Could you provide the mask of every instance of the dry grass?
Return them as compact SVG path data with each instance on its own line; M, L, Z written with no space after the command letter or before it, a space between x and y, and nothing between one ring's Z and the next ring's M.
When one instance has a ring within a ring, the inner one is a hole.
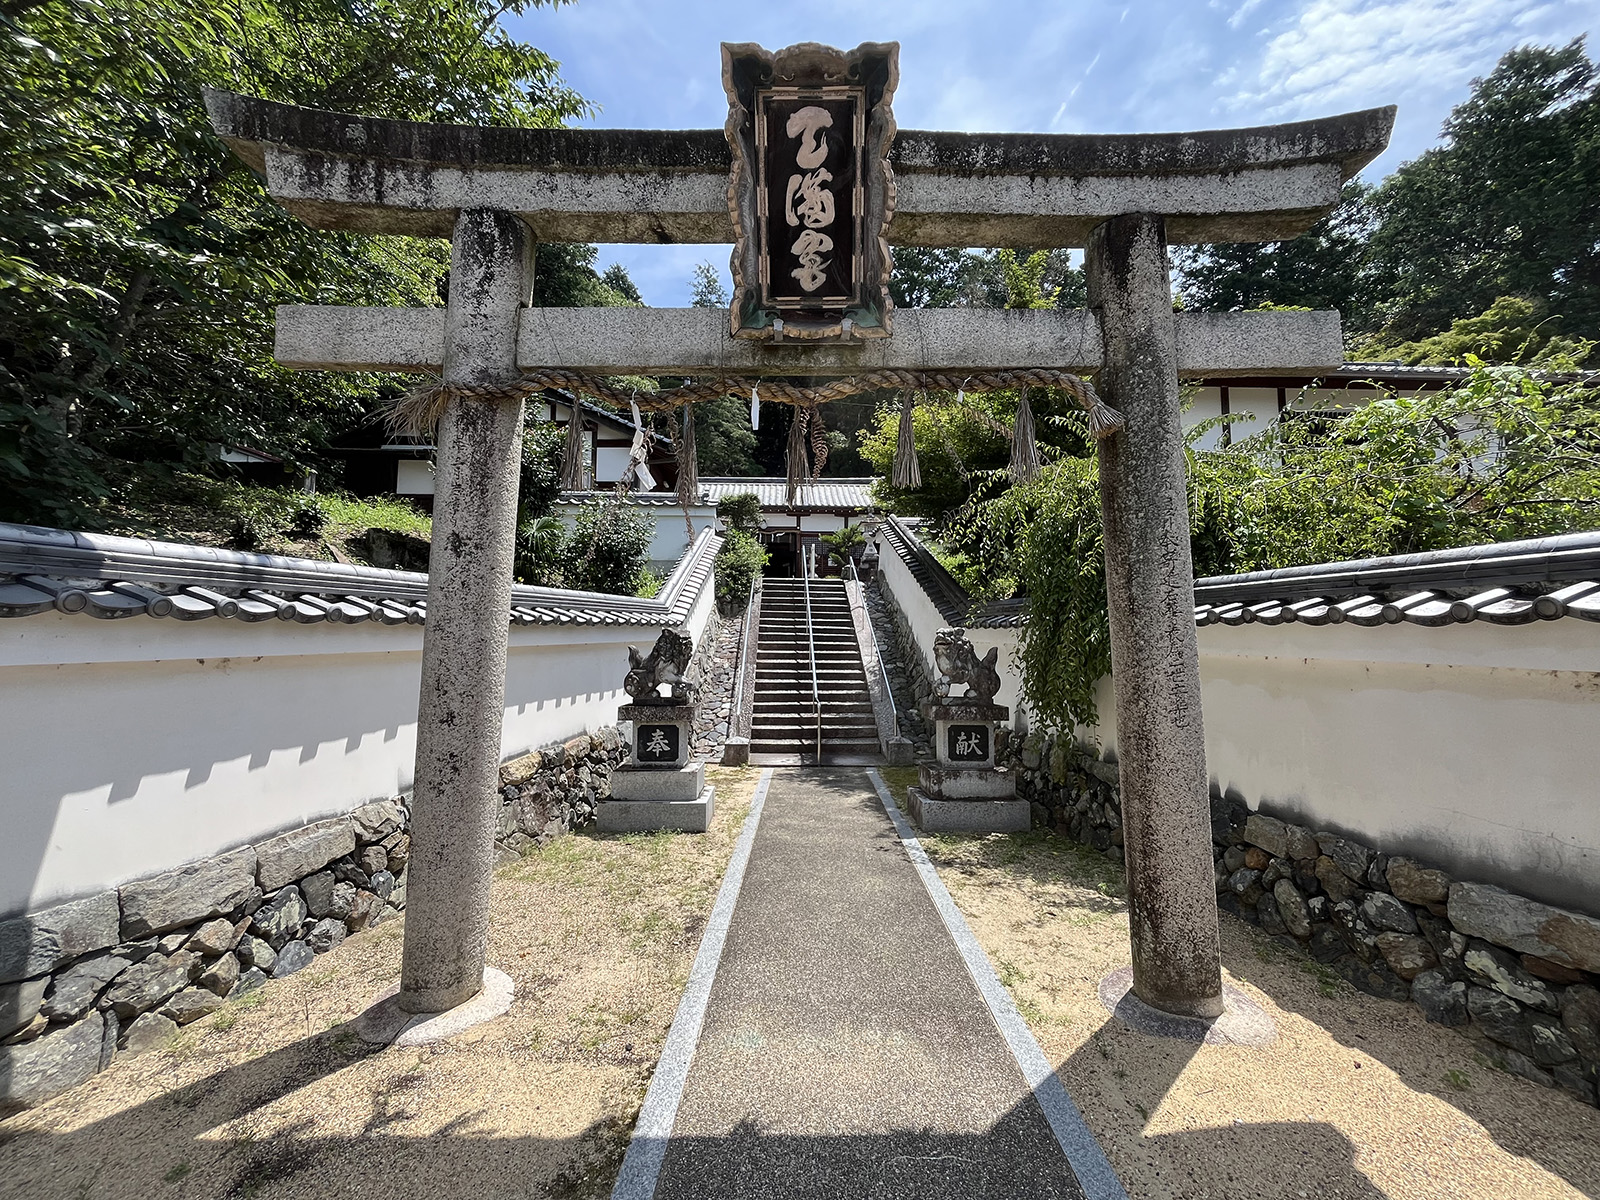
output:
M1462 1033L1426 1023L1418 1008L1358 994L1316 963L1237 919L1223 916L1222 942L1225 973L1276 1020L1280 1040L1268 1049L1197 1046L1132 1033L1111 1020L1096 996L1099 980L1128 961L1128 924L1121 865L1054 836L1036 834L922 840L945 883L1135 1200L1144 1198L1335 1197L1405 1200L1470 1196L1480 1200L1600 1196L1600 1112L1573 1099L1494 1070Z
M80 1089L0 1125L0 1194L40 1200L139 1197L341 1197L403 1200L409 1197L600 1197L608 1193L759 775L755 770L713 770L720 812L709 834L566 837L500 870L493 890L489 962L512 975L517 997L509 1014L432 1048L375 1050L356 1039L348 1022L398 976L402 924L394 922L354 936L306 969L185 1028L170 1048L118 1063Z

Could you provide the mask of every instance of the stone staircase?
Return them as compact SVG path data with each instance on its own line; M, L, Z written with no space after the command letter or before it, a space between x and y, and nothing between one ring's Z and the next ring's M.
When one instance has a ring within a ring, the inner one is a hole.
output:
M801 579L768 579L762 585L750 747L752 762L773 765L817 762L817 721L811 693L811 661L807 646L805 581ZM868 683L843 580L814 578L811 582L811 607L821 719L821 761L829 763L881 763L881 750Z

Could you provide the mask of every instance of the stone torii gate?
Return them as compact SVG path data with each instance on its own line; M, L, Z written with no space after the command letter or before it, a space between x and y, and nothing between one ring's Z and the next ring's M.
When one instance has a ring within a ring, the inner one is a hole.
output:
M1217 132L1106 136L898 132L889 155L897 193L890 243L934 247L1085 247L1090 289L1089 311L899 310L892 336L854 344L762 342L731 337L726 312L694 309L529 308L534 242L732 243L729 146L723 131L558 130L443 126L320 112L212 91L205 98L214 127L288 211L315 228L451 239L450 297L444 310L285 306L278 310L276 358L290 367L439 373L447 385L515 385L525 369L558 368L603 374L843 377L886 367L968 373L1040 367L1098 375L1100 394L1125 417L1124 432L1098 443L1136 995L1166 1013L1211 1018L1223 1011L1179 401L1180 376L1305 372L1343 362L1337 312L1173 313L1168 244L1281 240L1300 234L1337 203L1342 185L1386 147L1395 111L1387 107L1302 123ZM519 400L453 399L441 418L413 814L413 855L399 1005L408 1012L440 1012L469 1000L482 987L523 403Z

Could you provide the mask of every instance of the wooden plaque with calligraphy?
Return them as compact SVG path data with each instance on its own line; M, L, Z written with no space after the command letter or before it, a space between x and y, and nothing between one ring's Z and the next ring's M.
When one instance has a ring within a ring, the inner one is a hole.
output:
M724 82L731 106L726 130L734 158L728 200L737 238L731 266L735 285L731 314L732 334L737 337L842 341L888 336L891 330L890 255L885 233L894 208L894 180L886 157L895 132L891 103L898 76L898 43L865 44L847 53L809 42L772 53L752 44L723 45Z

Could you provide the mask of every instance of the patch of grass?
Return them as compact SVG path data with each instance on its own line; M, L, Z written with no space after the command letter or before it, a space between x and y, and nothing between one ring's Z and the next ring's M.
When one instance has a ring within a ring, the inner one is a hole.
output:
M1024 981L1029 977L1014 963L1005 959L998 959L996 964L998 976L1003 985L1010 989L1016 984Z
M1472 1085L1471 1078L1465 1071L1452 1068L1444 1073L1443 1078L1446 1083L1455 1090L1462 1091L1469 1090Z
M224 1033L230 1030L238 1023L238 1012L224 1009L216 1014L210 1024L210 1033Z
M907 811L907 790L918 782L918 768L913 767L879 767L879 773L897 806L902 812Z
M176 1165L163 1176L165 1182L172 1183L179 1183L190 1174L193 1168L189 1162L183 1161Z

